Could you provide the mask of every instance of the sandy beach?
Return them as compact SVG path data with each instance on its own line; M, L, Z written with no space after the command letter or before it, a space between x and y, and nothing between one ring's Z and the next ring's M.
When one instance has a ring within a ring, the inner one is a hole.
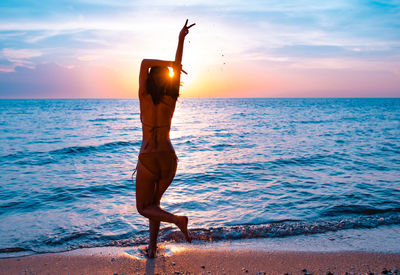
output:
M86 255L50 254L36 255L16 258L0 259L0 274L287 274L331 274L347 274L372 274L381 274L387 272L395 274L400 267L400 254L393 254L362 252L292 252L249 250L245 249L235 250L221 249L186 249L176 252L170 256L162 256L155 259L139 259L124 253L115 255L110 253Z

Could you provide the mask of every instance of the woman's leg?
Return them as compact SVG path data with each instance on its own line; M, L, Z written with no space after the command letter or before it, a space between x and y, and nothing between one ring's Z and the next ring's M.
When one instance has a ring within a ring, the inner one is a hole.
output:
M157 246L157 239L160 226L160 221L155 220L153 219L149 219L149 237L148 255L150 258L154 258L156 254Z
M139 162L137 167L136 186L136 204L138 212L142 215L150 219L153 219L157 221L167 222L176 224L178 221L178 217L160 208L159 203L155 203L156 193L156 189L157 180L156 176L149 171Z
M185 237L186 241L191 242L192 239L189 233L187 228L188 224L188 219L186 216L182 216L174 215L176 217L176 221L174 222L173 223L181 230ZM171 184L172 180L160 180L158 183L160 187L159 190L159 191L156 196L157 198L161 199L161 198L163 194L170 184ZM158 204L159 206L159 202L158 200Z
M182 223L180 217L172 214L160 208L159 195L158 196L159 188L159 183L156 176L149 171L139 162L137 167L136 186L136 203L138 212L149 219L149 229L150 237L148 250L148 254L151 258L156 255L157 243L157 238L159 230L160 222L161 221L173 223L179 227L181 226L177 225Z
M149 219L150 242L148 251L149 253L149 257L154 257L157 246L157 238L159 230L160 221L174 223L183 233L187 241L191 243L191 238L187 230L188 218L184 216L178 216L168 212L160 208L160 200L162 195L171 183L174 177L176 170L176 161L174 167L168 179L162 179L157 182L157 176L152 174L139 160L137 168L136 183L136 204L138 212Z
M177 168L177 158L174 152L163 152L161 156L162 156L162 161L160 161L160 169L162 177L157 184L155 200L160 204L161 198L164 193L172 182L175 176ZM188 222L188 218L185 216L181 216L175 215L178 217L178 221L179 222L175 223L182 232L184 234L185 238L190 243L192 239L187 229Z

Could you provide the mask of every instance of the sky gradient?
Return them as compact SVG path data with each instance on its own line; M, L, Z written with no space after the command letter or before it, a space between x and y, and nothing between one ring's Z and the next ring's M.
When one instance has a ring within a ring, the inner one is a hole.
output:
M2 0L0 4L0 98L137 98L138 75L141 59L148 58L174 60L179 30L187 18L196 24L187 36L183 56L183 67L189 74L183 77L183 86L181 91L182 97L400 97L400 2L394 1L184 1L61 0L18 1Z

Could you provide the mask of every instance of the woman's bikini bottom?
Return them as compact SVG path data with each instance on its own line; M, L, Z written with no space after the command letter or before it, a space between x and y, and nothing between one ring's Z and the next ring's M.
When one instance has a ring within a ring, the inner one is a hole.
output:
M151 173L158 179L163 179L168 178L174 175L177 167L177 158L175 152L171 151L161 151L157 152L152 152L140 153L138 157L141 164Z

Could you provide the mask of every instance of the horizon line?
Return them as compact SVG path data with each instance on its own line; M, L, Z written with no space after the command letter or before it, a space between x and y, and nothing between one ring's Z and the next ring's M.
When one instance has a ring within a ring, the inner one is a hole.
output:
M179 97L178 100L181 99L400 99L400 96L396 97ZM17 98L11 97L9 98L0 98L0 100L44 100L42 99L51 100L65 100L69 99L74 100L85 99L108 100L133 100L131 99L140 100L136 97L128 98L107 98L109 97L99 98L72 97L58 98L45 97L31 98Z

